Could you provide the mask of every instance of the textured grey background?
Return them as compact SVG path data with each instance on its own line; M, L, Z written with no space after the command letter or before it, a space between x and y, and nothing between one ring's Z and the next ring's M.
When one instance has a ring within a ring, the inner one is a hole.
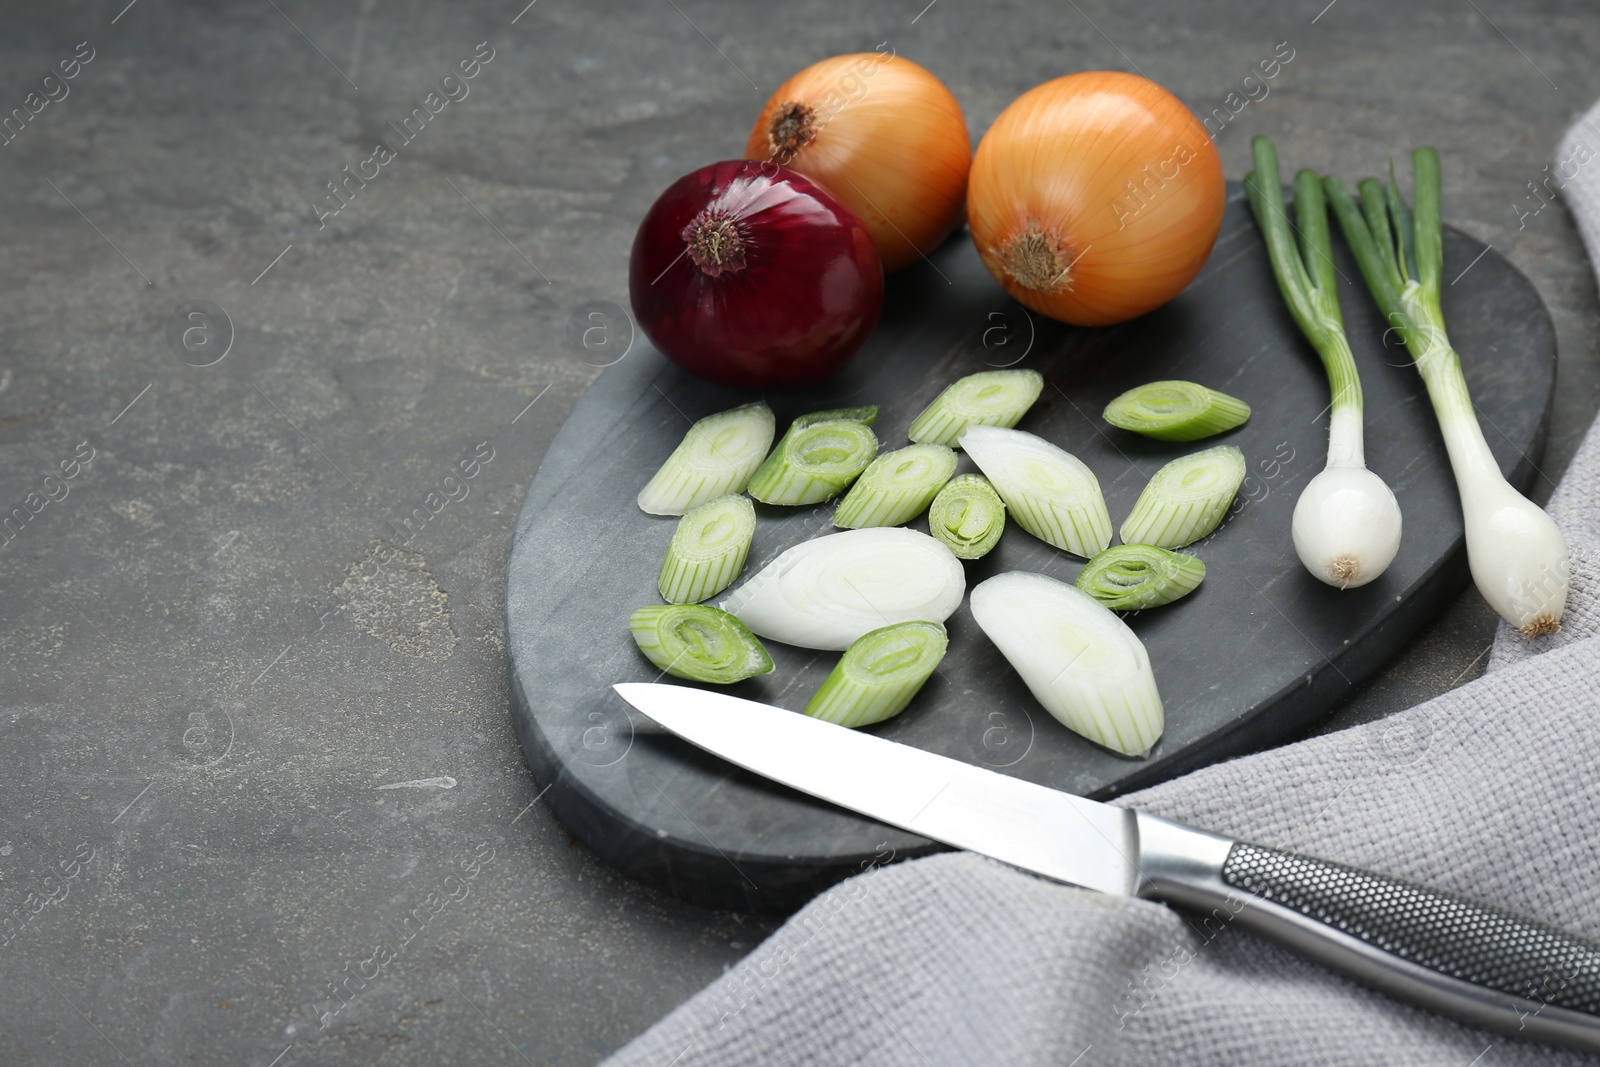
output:
M543 809L513 738L506 705L501 582L512 521L540 455L598 367L564 342L569 315L590 299L625 303L626 252L636 221L661 187L698 164L736 154L766 91L811 59L888 42L945 78L978 134L1017 92L1058 73L1098 66L1141 70L1207 113L1283 40L1296 56L1217 138L1230 179L1246 170L1250 133L1273 134L1286 160L1356 176L1427 138L1444 156L1447 218L1503 252L1533 279L1551 308L1562 345L1560 391L1543 474L1556 479L1598 405L1595 284L1561 205L1523 216L1562 129L1600 90L1600 13L1587 3L1377 2L996 5L617 3L197 3L113 2L0 7L0 113L21 105L49 69L87 39L95 57L0 155L0 515L23 503L85 441L95 456L0 552L0 1061L11 1063L593 1063L751 949L772 920L697 911L625 881L594 862ZM1471 592L1335 720L1357 722L1449 688L1481 670L1494 619ZM495 58L325 229L312 206L483 40ZM173 308L196 299L224 308L237 333L226 359L203 369L180 362L165 337ZM415 534L397 528L484 441L494 457Z

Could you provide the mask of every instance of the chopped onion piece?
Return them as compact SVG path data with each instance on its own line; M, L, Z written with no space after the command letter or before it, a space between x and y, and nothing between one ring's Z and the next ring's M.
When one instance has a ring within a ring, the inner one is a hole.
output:
M646 513L660 515L682 515L694 507L721 496L741 492L771 446L775 430L774 414L764 402L756 402L705 417L694 424L674 451L639 494L638 505Z
M1089 558L1109 546L1113 527L1097 480L1092 471L1077 458L1033 434L1010 429L980 426L967 430L960 444L993 484L1019 527L1059 549Z
M926 534L898 526L847 531L819 537L790 548L740 586L720 605L760 636L798 646L841 652L862 635L887 625L916 620L941 623L959 607L965 590L965 576L960 562L943 544Z
M1089 561L1076 580L1076 586L1112 610L1138 610L1166 605L1192 592L1205 577L1205 563L1196 557L1145 544L1125 545L1109 547Z
M836 509L833 525L844 528L898 526L910 521L926 510L939 491L949 480L957 464L956 452L944 445L914 444L877 457L864 471Z
M805 414L796 418L791 425L791 429L801 429L819 422L840 421L858 422L870 426L875 422L879 412L879 407L874 405L832 409Z
M1198 384L1182 380L1163 380L1137 387L1118 396L1104 409L1103 418L1113 426L1162 440L1180 442L1194 441L1236 428L1248 420L1251 409L1246 402Z
M1109 609L1075 587L1043 575L1011 571L983 581L971 592L973 618L1016 670L1045 709L1068 728L1094 742L1130 757L1144 754L1156 743L1164 727L1164 712L1146 650L1131 629Z
M822 502L840 493L856 479L877 454L878 441L864 420L834 419L804 422L803 418L794 423L750 479L748 490L755 499L775 505L800 505Z
M979 559L993 549L1000 539L1005 523L1005 504L987 479L978 474L964 474L954 478L938 493L929 509L929 528L933 536L946 545L961 560Z
M947 650L948 640L944 627L933 622L913 621L877 629L854 641L805 708L805 714L851 728L882 722L903 710L935 670Z
M662 598L673 604L699 603L731 585L744 567L755 529L754 507L745 496L728 495L694 508L681 519L667 547L658 582Z
M908 435L912 442L941 444L955 448L968 427L983 425L1009 428L1014 426L1038 398L1042 390L1043 377L1034 370L1007 369L976 373L959 379L944 390L912 423Z
M1121 539L1127 544L1147 544L1165 548L1183 547L1207 535L1218 526L1243 481L1247 467L1242 452L1235 446L1217 446L1173 460L1162 467L1146 486L1120 530Z
M653 664L668 674L688 680L720 684L728 684L773 671L774 664L764 647L741 621L724 611L701 605L650 605L636 610L629 619L630 630L638 647Z

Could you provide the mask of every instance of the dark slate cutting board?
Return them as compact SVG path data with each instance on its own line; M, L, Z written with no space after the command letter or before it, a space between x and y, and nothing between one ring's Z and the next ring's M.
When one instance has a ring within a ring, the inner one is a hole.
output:
M1344 314L1366 393L1368 464L1394 488L1404 513L1404 544L1386 575L1362 589L1339 592L1312 579L1295 556L1288 531L1296 496L1325 459L1328 391L1320 365L1283 308L1253 219L1234 185L1218 242L1202 275L1177 299L1149 316L1113 329L1075 329L1027 314L988 276L964 233L891 281L881 324L854 364L826 388L766 396L780 422L814 409L876 402L884 409L875 427L885 449L902 446L909 421L947 384L963 374L1008 364L1040 370L1048 384L1022 425L1076 454L1098 474L1114 524L1120 524L1147 480L1167 459L1218 442L1240 446L1251 469L1234 516L1196 551L1209 567L1204 585L1184 601L1128 620L1147 646L1166 709L1166 733L1145 760L1125 759L1079 738L1046 714L973 621L966 604L949 620L950 650L940 670L903 714L873 729L891 738L1075 793L1104 798L1302 733L1417 633L1466 582L1463 525L1445 451L1419 376L1384 325L1336 233ZM635 494L696 419L756 397L708 385L676 369L642 339L586 393L549 449L523 504L509 563L507 622L516 727L533 776L557 814L596 854L625 873L697 902L757 909L790 909L891 847L899 858L935 849L929 841L840 810L733 768L657 729L610 691L612 682L656 680L658 673L632 645L626 618L636 606L659 602L655 576L676 520L642 515ZM1554 328L1534 288L1504 259L1464 234L1445 232L1446 315L1492 450L1514 484L1526 488L1544 441L1555 370ZM1152 441L1105 426L1098 414L1113 396L1143 381L1191 378L1247 399L1256 412L1247 426L1211 441L1183 446ZM836 656L769 643L777 671L730 691L798 711L832 667ZM995 553L967 566L968 587L1004 570L1031 570L1072 581L1082 563L1010 526ZM758 526L745 577L798 542L829 531L830 508L758 508Z

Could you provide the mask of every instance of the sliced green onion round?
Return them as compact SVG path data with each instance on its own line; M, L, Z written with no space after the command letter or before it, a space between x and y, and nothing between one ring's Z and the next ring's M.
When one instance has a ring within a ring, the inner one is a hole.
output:
M1120 530L1121 539L1128 544L1146 544L1166 548L1183 547L1207 535L1217 527L1243 481L1246 465L1242 452L1235 446L1217 446L1173 460L1162 467L1146 486Z
M877 457L864 471L836 509L833 526L852 529L902 525L921 514L951 477L957 464L956 452L944 445L914 444Z
M807 715L852 728L882 722L903 710L935 670L947 650L948 640L944 627L927 621L913 621L876 629L854 641L805 708Z
M1246 402L1196 383L1180 380L1150 382L1124 393L1112 401L1104 410L1104 418L1111 425L1161 440L1184 442L1202 439L1243 425L1249 418L1251 409Z
M913 421L908 434L911 441L957 447L961 437L969 427L983 425L1012 428L1039 397L1043 383L1042 375L1032 370L1007 369L982 372L966 376L951 384Z
M1204 578L1206 568L1203 562L1196 557L1145 544L1126 544L1108 548L1091 559L1076 579L1076 586L1112 610L1138 610L1166 605L1192 592Z
M1112 538L1112 524L1097 480L1092 471L1076 457L1032 434L1011 429L979 426L968 430L960 441L963 448L994 485L1016 523L1031 534L1064 551L1089 558L1106 548Z
M1146 650L1132 630L1110 610L1075 587L1043 575L1011 571L986 580L973 589L970 600L973 617L1051 715L1078 734L1127 756L1137 756L1151 749L1164 729L1164 712Z
M651 605L637 609L630 618L630 630L638 647L653 664L664 672L683 679L718 684L728 684L773 671L774 664L764 647L743 623L723 610L701 605Z
M667 547L658 582L661 594L670 604L691 604L701 602L731 585L744 567L755 529L754 509L748 498L730 494L694 508L681 519Z
M874 405L825 410L806 414L797 417L791 425L791 429L801 429L819 422L838 421L847 421L858 422L869 426L874 423L879 413L879 407Z
M801 424L798 419L749 480L748 490L754 498L768 504L795 505L818 503L841 493L859 476L877 454L878 441L866 423L858 420L832 419Z
M1005 504L987 479L978 474L964 474L953 479L940 490L929 508L929 528L932 535L947 546L958 558L971 560L983 557L998 543L1005 525Z
M660 515L682 515L695 506L728 494L741 492L771 446L775 431L774 414L764 402L757 402L708 416L695 423L680 443L639 494L638 505L645 513Z

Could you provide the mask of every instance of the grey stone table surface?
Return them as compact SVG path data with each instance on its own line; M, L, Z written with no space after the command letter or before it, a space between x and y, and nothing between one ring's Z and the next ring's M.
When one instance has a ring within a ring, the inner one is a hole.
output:
M514 739L507 704L502 580L516 509L544 451L599 367L567 338L568 319L589 300L626 303L626 254L637 219L667 182L703 163L737 154L764 96L792 71L823 55L889 45L940 73L965 107L975 137L1020 90L1076 68L1134 69L1165 84L1212 123L1229 178L1247 170L1249 134L1274 135L1287 162L1358 176L1426 139L1445 159L1446 218L1506 255L1538 285L1559 330L1559 391L1537 493L1546 497L1600 403L1594 282L1565 208L1536 198L1561 131L1600 93L1600 13L1591 4L1466 1L1131 4L796 3L352 3L101 1L0 6L0 299L0 515L15 515L0 545L0 1063L594 1063L750 951L776 919L696 910L624 879L597 863L548 813ZM1480 672L1494 618L1471 591L1329 723L1361 722L1450 688ZM1284 41L1294 56L1265 86L1244 79Z

